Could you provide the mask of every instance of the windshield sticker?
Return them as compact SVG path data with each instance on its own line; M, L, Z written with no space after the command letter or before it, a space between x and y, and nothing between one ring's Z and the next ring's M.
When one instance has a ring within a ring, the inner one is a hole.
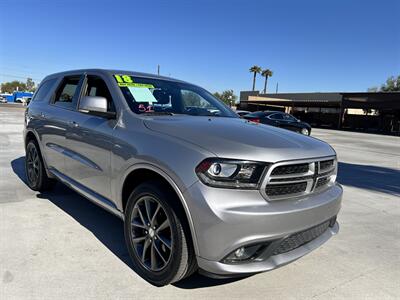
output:
M115 78L118 84L118 86L123 87L127 87L146 88L153 88L155 87L151 84L135 83L130 75L114 75Z
M153 95L151 91L147 88L130 86L128 88L130 92L134 98L136 102L156 103L157 101L156 99Z

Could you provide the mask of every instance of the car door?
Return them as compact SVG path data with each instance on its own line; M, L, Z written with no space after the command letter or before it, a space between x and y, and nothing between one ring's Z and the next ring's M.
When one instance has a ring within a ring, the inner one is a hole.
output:
M296 132L301 130L301 127L298 121L292 116L290 114L284 113L283 115L282 113L283 119L283 120L285 128Z
M116 119L112 120L85 112L79 111L79 103L78 108L73 112L71 117L72 125L67 132L67 139L68 147L72 155L66 157L66 169L65 174L72 179L87 188L108 199L112 199L111 186L111 153L114 143L114 129L116 125ZM109 88L101 76L88 74L85 77L81 92L81 97L88 96L100 96L108 99L108 111L115 111L114 103Z
M65 173L65 155L68 154L66 136L67 131L70 126L70 114L75 108L79 95L79 87L82 83L80 74L67 76L57 82L58 86L50 97L50 101L44 105L39 106L36 112L38 120L43 125L36 128L41 139L42 148L48 168L61 173Z
M272 125L277 127L286 128L286 125L283 119L282 113L274 113L270 115L267 118L272 121Z

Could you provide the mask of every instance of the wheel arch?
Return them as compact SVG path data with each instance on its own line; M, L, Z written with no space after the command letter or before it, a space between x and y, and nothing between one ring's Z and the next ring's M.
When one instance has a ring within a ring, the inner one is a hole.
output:
M127 170L123 178L121 186L119 190L119 202L121 206L121 210L125 213L125 208L129 197L134 188L140 184L146 181L153 179L159 179L163 181L174 193L177 197L178 201L184 213L189 229L191 237L192 244L196 255L199 253L194 225L190 212L182 192L178 185L176 183L166 172L159 168L153 165L145 163L141 163L133 166Z
M27 145L30 140L35 140L37 143L39 147L40 152L39 154L41 157L45 167L46 173L49 178L54 178L54 176L48 171L48 167L45 155L42 144L40 143L40 139L38 135L35 131L31 129L27 129L25 133L24 140L24 147L25 149Z

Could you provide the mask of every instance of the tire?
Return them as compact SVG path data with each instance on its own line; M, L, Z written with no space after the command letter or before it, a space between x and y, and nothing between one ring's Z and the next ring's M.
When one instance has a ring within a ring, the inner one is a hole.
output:
M44 165L43 159L40 150L39 146L35 140L30 140L27 144L26 148L25 165L25 170L27 182L28 185L32 190L41 192L46 191L52 189L56 182L54 179L50 179L47 175Z
M196 262L189 231L186 227L185 220L179 208L175 205L171 205L176 199L176 195L173 193L159 181L148 181L135 188L129 198L125 212L125 218L124 227L126 244L131 258L133 262L133 268L140 276L155 286L162 286L176 282L192 274L197 268ZM163 226L168 221L169 227Z
M309 137L310 133L310 129L309 131L307 128L302 128L300 132L300 133L304 135L308 135Z

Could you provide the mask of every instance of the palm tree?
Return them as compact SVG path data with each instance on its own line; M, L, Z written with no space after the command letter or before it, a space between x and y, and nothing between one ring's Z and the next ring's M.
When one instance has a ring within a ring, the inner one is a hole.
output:
M253 66L248 70L252 73L254 73L253 82L253 86L252 90L254 91L255 89L256 75L257 73L261 73L262 70L260 66L255 65Z
M264 89L263 93L265 94L266 93L267 85L268 77L270 77L274 74L273 73L270 69L266 69L262 71L261 75L264 77L265 77Z

